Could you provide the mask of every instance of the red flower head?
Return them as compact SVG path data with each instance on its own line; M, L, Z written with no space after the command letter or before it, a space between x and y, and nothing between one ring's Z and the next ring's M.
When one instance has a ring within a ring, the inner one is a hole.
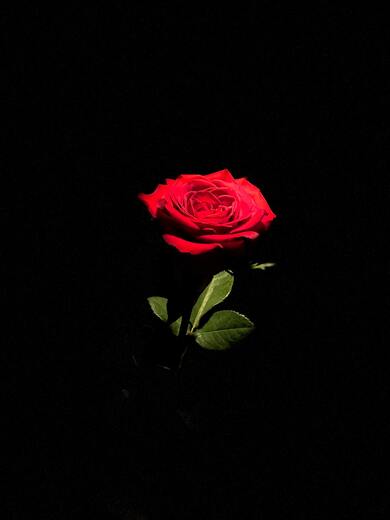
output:
M139 199L144 202L152 216L161 223L163 230L163 237L166 242L181 252L196 255L205 253L218 248L231 250L243 248L246 240L256 240L262 232L268 228L275 216L259 189L245 178L234 179L229 170L225 169L208 175L192 174L182 174L176 180L166 179L166 184L159 184L152 194L138 194Z

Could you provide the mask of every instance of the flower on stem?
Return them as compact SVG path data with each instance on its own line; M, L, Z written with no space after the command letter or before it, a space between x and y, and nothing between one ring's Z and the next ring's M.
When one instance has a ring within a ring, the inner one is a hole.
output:
M181 174L174 180L167 178L165 184L159 184L153 193L149 194L142 193L137 196L146 206L153 218L161 224L163 240L189 261L183 263L184 288L189 290L183 296L182 314L171 319L168 313L168 299L160 296L150 296L147 301L155 315L167 324L174 335L180 338L186 337L193 338L200 347L212 350L224 350L248 336L254 328L253 322L241 313L233 310L218 310L210 314L211 310L225 300L231 292L234 281L234 273L228 266L237 264L246 257L248 245L256 241L268 228L276 216L271 209L260 190L245 178L235 179L228 170L224 169L207 175L191 174ZM250 268L263 270L275 264L251 262ZM179 368L188 348L188 341L180 359ZM189 287L188 279L193 282Z

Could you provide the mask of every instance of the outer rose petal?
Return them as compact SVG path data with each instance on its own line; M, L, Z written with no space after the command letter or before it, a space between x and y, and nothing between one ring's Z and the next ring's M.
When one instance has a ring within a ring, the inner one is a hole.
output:
M163 234L162 236L166 243L174 247L178 250L183 253L189 253L194 255L201 254L208 252L217 248L222 248L221 244L216 243L212 244L191 242L187 240L181 238L170 234Z
M276 217L276 216L271 209L269 213L268 211L267 214L263 217L262 221L262 225L263 223L265 229L267 229L271 223Z
M157 214L157 210L159 209L159 202L161 199L165 199L165 196L169 188L165 185L159 184L153 193L147 194L142 193L137 196L147 207L152 216L155 218Z
M217 179L217 180L221 180L233 183L235 181L232 175L228 169L224 169L219 171L205 175L204 177L205 177L210 180Z
M251 183L245 178L241 178L234 181L240 185L251 195L257 206L264 209L266 213L262 219L262 224L267 228L271 222L276 216L271 209L266 200L258 188Z
M245 247L245 239L236 239L234 240L224 242L223 247L224 250L239 250Z
M245 221L243 218L242 223L237 223L238 225L232 229L236 233L240 233L249 230L256 230L265 227L263 221L266 217L266 213L264 209L258 208L253 214L249 215Z
M213 173L203 175L199 174L183 174L179 175L176 182L190 182L194 180L200 180L204 182L205 180L209 181L216 180L220 180L225 181L230 183L234 183L235 181L232 175L228 169L224 169Z
M259 235L259 233L255 231L245 231L238 233L231 233L220 235L213 234L209 235L199 235L198 240L209 242L213 242L214 241L223 243L231 241L235 239L240 239L244 238L251 239L256 239Z

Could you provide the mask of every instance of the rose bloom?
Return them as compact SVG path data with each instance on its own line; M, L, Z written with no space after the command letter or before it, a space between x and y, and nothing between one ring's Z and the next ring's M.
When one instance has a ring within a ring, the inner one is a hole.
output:
M137 196L146 205L151 215L161 223L163 231L163 238L167 243L183 253L198 255L220 248L227 250L235 250L243 248L247 240L252 241L258 238L261 233L268 228L275 215L259 189L245 178L234 179L229 170L225 169L208 175L192 174L181 174L176 180L166 179L166 184L159 184L153 193L149 194L142 193Z

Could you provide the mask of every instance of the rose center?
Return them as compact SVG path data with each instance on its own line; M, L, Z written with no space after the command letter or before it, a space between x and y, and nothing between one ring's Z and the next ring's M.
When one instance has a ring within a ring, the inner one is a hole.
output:
M200 218L207 216L211 214L214 215L222 210L221 204L217 197L214 196L209 193L198 193L196 197L191 200L191 204L193 212L193 214Z

